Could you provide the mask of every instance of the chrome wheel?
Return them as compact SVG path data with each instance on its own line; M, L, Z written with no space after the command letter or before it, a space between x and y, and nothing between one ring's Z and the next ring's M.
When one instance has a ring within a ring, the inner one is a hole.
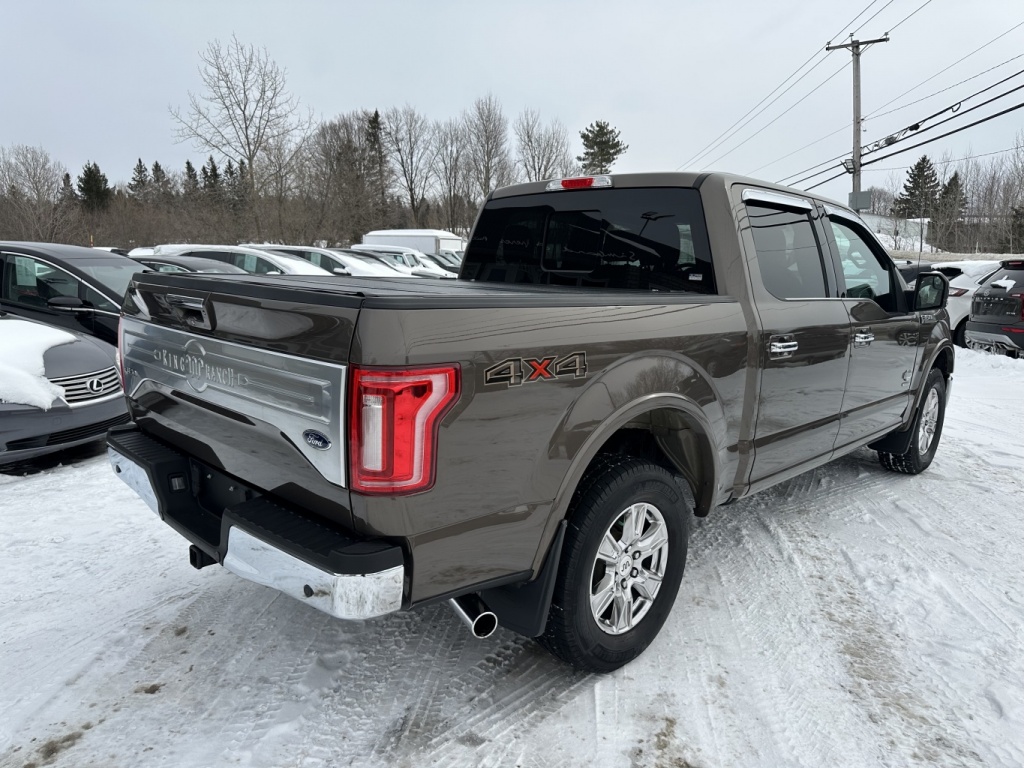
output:
M938 391L934 387L929 390L923 405L918 431L918 450L920 454L926 454L929 450L935 435L939 416L940 404Z
M665 520L660 510L651 504L642 502L631 505L619 514L605 532L597 552L591 576L590 606L592 614L599 628L607 634L620 635L634 628L649 611L662 585L668 561L668 532Z

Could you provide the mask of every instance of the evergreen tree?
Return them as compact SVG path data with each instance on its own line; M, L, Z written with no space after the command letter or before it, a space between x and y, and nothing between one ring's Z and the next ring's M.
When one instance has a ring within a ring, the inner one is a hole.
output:
M158 161L154 161L152 168L151 181L151 185L155 191L158 198L162 200L167 200L173 197L174 193L174 189L172 181Z
M202 181L202 187L205 192L213 194L220 191L221 182L220 173L214 160L211 154L208 159L207 163L202 167L200 172Z
M584 153L576 158L583 164L583 174L600 174L609 173L613 164L629 147L619 140L620 132L610 126L607 122L598 120L592 123L580 133L584 148Z
M109 204L113 195L113 191L110 187L107 178L96 163L87 162L77 180L77 187L82 206L89 211L97 211L105 209Z
M184 196L190 198L195 196L199 190L199 180L198 175L191 161L186 160L182 191Z
M924 154L909 171L907 180L904 185L903 191L894 204L895 212L904 218L927 218L933 215L937 204L940 188L940 184L934 168L928 157Z
M73 202L78 203L78 196L73 185L70 174L71 173L65 172L62 178L61 188L59 192L59 201L63 203Z
M371 114L365 112L365 141L368 160L366 172L366 185L371 197L371 209L374 213L371 218L371 226L376 229L383 225L385 213L388 207L387 194L391 179L391 169L384 139L382 119L378 109Z
M938 196L932 220L933 242L937 246L946 250L955 250L957 246L957 236L966 208L966 196L958 172L954 172L942 187L941 191Z
M138 199L144 196L150 181L150 175L146 165L142 161L140 157L134 168L132 178L128 185L128 189L132 196Z

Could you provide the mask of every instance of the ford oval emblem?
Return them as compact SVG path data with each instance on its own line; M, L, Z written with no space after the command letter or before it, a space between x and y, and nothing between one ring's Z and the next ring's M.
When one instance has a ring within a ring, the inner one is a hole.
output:
M327 436L320 432L315 430L306 430L303 434L303 438L308 445L317 450L326 450L330 449L332 442Z

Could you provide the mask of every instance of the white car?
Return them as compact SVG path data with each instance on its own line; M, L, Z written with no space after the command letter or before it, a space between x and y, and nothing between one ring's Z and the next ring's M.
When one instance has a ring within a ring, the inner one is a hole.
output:
M449 272L431 260L419 250L401 246L355 244L351 246L349 250L378 254L391 260L398 266L409 270L412 275L439 278L455 278L454 274Z
M970 313L974 293L1000 266L1000 261L978 260L976 261L946 262L937 262L932 264L931 269L943 273L950 281L947 309L953 339L955 344L962 347L966 347L965 329Z
M320 247L265 244L249 246L263 250L301 258L319 267L335 274L362 277L396 277L402 275L398 271L376 260L355 258L352 254Z
M283 274L328 276L330 272L299 257L270 252L255 248L241 246L173 244L156 246L154 256L168 255L201 257L225 262L236 266L251 274Z

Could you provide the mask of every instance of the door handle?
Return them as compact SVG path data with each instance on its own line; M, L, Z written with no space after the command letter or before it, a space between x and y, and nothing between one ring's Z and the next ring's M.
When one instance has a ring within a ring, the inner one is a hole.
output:
M869 330L864 329L856 332L854 336L854 347L864 347L868 346L873 342L875 338L872 332Z
M770 340L769 347L770 357L778 359L791 357L798 349L798 342L790 340L786 341L778 341Z

